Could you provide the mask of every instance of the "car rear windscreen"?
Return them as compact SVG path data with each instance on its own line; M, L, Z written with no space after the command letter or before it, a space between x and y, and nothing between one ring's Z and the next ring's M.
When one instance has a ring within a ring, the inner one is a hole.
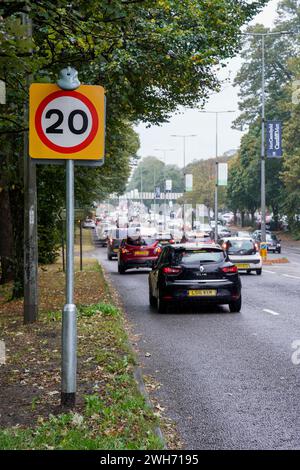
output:
M227 242L227 249L229 254L251 254L256 251L254 243L250 240L231 240Z
M126 240L126 244L133 246L149 246L153 245L156 241L156 239L154 238L147 238L135 239L127 238Z
M225 257L224 252L220 250L210 249L198 249L194 250L189 250L179 251L175 253L175 264L182 264L186 265L191 264L207 263L212 262L220 262L224 261Z

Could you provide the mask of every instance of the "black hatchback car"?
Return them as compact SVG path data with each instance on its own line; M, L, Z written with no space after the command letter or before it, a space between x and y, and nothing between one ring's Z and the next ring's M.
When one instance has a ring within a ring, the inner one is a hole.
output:
M180 244L165 246L160 256L153 266L153 268L149 275L149 302L152 307L157 307L159 313L164 313L167 309L168 305L180 302L197 302L221 304L228 304L231 312L240 312L242 302L241 291L241 283L237 268L233 263L229 261L228 255L218 246L213 244L203 244L199 245L191 244Z

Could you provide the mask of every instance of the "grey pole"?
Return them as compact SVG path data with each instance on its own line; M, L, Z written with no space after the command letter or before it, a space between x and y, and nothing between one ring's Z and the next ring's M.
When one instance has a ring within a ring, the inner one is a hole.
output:
M266 199L265 176L265 35L262 35L262 111L261 134L261 241L266 243Z
M216 169L215 196L215 241L217 244L218 238L218 114L216 111Z
M166 150L163 150L164 158L164 231L166 231Z
M38 252L37 229L37 200L36 177L36 167L29 156L28 132L24 132L24 323L27 324L37 321L38 317L38 288L37 284L38 270ZM32 37L32 23L27 13L22 14L22 22L27 28L27 36ZM28 102L24 106L24 116L25 126L27 127L29 119ZM26 77L26 83L28 90L30 83L30 77ZM30 7L26 7L28 12Z
M76 307L74 304L74 160L67 160L66 163L66 303L63 311L62 334L62 379L61 404L66 407L71 408L75 406L76 392L77 349L77 330Z
M185 231L185 213L186 215L185 206L185 190L186 166L186 137L187 136L183 135L183 171L184 179L183 198L183 221L184 233Z
M164 183L164 230L166 230L166 152L168 151L172 151L175 149L170 149L156 148L155 151L159 151L163 152L164 158L164 171L163 175Z

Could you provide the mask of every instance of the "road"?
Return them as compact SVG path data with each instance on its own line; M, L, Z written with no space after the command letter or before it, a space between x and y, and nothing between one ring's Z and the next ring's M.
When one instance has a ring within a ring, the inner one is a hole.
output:
M200 308L195 311L188 309L174 311L161 315L150 309L148 303L147 271L130 271L124 275L117 274L117 261L106 261L106 248L96 248L94 254L101 262L122 298L127 314L136 334L140 335L139 356L145 374L153 375L161 385L156 397L167 413L176 423L186 449L300 449L300 366L293 363L292 356L295 351L292 346L293 341L300 340L300 311L299 307L300 275L300 252L295 254L287 249L290 264L264 267L262 276L253 275L242 275L243 294L243 305L241 313L229 313L227 307L218 307L209 310Z

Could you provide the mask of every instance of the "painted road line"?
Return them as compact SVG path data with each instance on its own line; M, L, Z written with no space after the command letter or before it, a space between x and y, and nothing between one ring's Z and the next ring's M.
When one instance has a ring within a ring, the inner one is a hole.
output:
M264 269L263 268L263 272L271 273L272 274L276 274L276 272Z
M269 313L275 316L281 315L279 313L272 310L267 309L263 309L264 312Z
M291 275L287 274L283 274L284 278L285 277L296 279L300 279L300 277L298 276Z

